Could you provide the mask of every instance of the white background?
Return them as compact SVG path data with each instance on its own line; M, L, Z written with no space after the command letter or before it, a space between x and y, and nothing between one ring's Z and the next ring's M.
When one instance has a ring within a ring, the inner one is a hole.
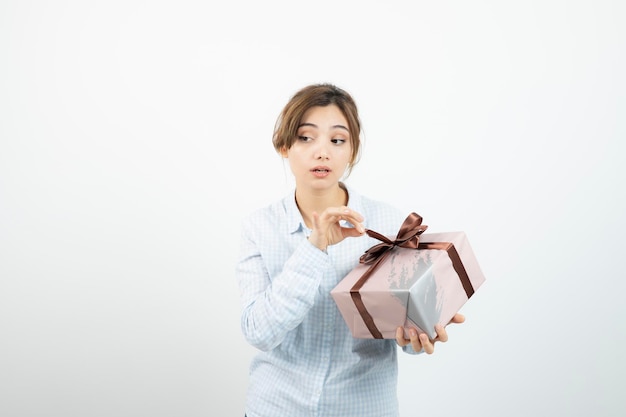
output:
M275 118L293 92L311 82L331 81L352 93L360 107L365 136L364 156L347 182L364 194L422 214L431 231L465 230L488 280L463 308L467 323L449 328L450 342L438 345L434 356L400 357L399 391L402 416L621 416L626 413L624 360L626 276L623 249L626 205L624 155L626 132L626 7L622 1L275 1L214 2L194 0L162 1L47 1L5 0L0 3L0 415L4 417L243 416L248 363L254 353L240 334L238 289L234 274L240 219L250 211L280 197L291 188L289 167L272 151L271 136Z

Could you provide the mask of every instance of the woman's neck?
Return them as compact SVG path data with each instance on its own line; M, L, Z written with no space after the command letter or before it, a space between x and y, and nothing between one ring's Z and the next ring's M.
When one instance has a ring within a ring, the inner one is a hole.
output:
M318 192L311 192L297 188L295 194L296 203L305 223L308 228L312 228L313 223L312 218L313 212L320 214L328 207L337 207L347 205L349 196L347 190L343 184L339 183L337 187L326 190L321 190Z

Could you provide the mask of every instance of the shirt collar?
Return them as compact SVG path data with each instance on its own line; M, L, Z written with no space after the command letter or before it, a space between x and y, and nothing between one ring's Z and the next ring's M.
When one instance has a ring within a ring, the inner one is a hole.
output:
M283 202L286 211L288 231L293 234L302 230L304 230L305 226L302 216L297 206L295 198L295 187L288 195L284 197Z

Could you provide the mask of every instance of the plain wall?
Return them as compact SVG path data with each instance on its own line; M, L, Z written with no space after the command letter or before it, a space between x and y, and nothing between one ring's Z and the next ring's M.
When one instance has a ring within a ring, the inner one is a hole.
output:
M288 165L272 150L271 134L278 113L294 91L311 82L332 82L352 92L360 107L365 137L364 155L347 182L364 194L421 214L430 231L465 230L488 280L462 309L467 323L449 328L450 342L437 345L435 355L400 356L399 397L403 416L624 416L625 273L622 252L626 210L624 154L626 134L626 7L622 1L278 1L213 2L199 1L4 1L0 5L0 414L4 417L243 416L248 364L254 352L240 333L238 288L234 275L242 216L284 195L292 186Z

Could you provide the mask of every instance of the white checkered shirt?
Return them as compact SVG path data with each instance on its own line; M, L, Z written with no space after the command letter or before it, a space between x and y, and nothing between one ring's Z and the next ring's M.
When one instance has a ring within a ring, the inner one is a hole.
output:
M315 247L306 239L310 231L305 225L295 202L295 194L291 193L283 199L252 213L242 223L241 252L236 268L242 303L241 327L246 340L260 351L253 359L250 368L246 410L247 417L397 417L397 344L394 340L354 339L329 293L332 288L355 266L366 249L380 242L369 237L348 238L336 245L329 246L326 253ZM363 197L348 187L350 207L363 215L365 227L389 236L395 236L406 215L386 204Z

